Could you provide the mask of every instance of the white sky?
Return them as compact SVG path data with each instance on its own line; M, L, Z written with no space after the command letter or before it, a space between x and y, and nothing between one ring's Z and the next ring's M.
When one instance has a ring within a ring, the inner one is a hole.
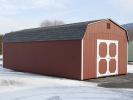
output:
M115 21L120 24L128 23L132 23L133 21L133 0L24 0L26 1L20 0L0 0L0 34L3 34L9 32L23 29L28 28L39 27L39 25L42 21L47 19L52 20L58 19L56 20L62 20L66 23L76 22L93 20L98 19L108 18L112 18Z

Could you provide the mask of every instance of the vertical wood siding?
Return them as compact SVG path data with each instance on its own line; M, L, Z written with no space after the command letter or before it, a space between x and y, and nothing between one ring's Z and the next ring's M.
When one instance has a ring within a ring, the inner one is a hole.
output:
M19 71L29 72L47 75L63 77L75 79L80 79L81 77L81 41L79 40L72 40L74 41L69 40L67 41L51 41L45 42L47 41L41 42L31 42L13 43L4 43L3 46L4 52L3 50L4 56L4 67Z
M118 53L118 74L126 74L127 72L127 41L126 32L118 26L112 22L108 20L104 20L93 24L88 25L85 35L83 39L83 70L84 74L83 75L84 79L95 78L96 78L96 64L97 56L96 52L97 48L97 41L96 41L97 39L114 40L118 40L119 44L118 49L119 50ZM107 29L107 23L110 23L110 29Z

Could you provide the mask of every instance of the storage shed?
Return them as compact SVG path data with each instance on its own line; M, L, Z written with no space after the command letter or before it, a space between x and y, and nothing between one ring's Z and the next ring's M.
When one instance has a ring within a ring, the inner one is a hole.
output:
M110 19L104 19L100 20L97 20L85 22L76 23L57 26L39 28L22 30L21 31L13 32L5 34L3 41L3 67L11 69L18 71L28 72L42 74L51 76L55 76L83 80L93 78L103 77L107 76L125 74L127 73L127 52L128 42L127 31L116 23Z

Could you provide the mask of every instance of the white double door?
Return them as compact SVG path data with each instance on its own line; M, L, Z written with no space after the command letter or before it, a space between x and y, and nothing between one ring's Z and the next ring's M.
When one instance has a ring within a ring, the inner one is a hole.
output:
M118 74L118 41L116 40L104 40L98 39L97 42L97 69L96 67L97 71L97 77L107 76L114 75Z

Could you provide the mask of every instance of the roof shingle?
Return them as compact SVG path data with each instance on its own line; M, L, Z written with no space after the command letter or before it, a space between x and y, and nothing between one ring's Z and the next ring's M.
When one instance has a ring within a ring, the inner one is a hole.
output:
M92 21L84 22L69 24L61 25L57 26L53 26L40 28L29 29L13 32L5 34L4 39L3 37L3 42L24 42L39 41L44 41L59 40L71 40L82 39L86 29L87 25L94 22L98 21L99 20L96 20Z

